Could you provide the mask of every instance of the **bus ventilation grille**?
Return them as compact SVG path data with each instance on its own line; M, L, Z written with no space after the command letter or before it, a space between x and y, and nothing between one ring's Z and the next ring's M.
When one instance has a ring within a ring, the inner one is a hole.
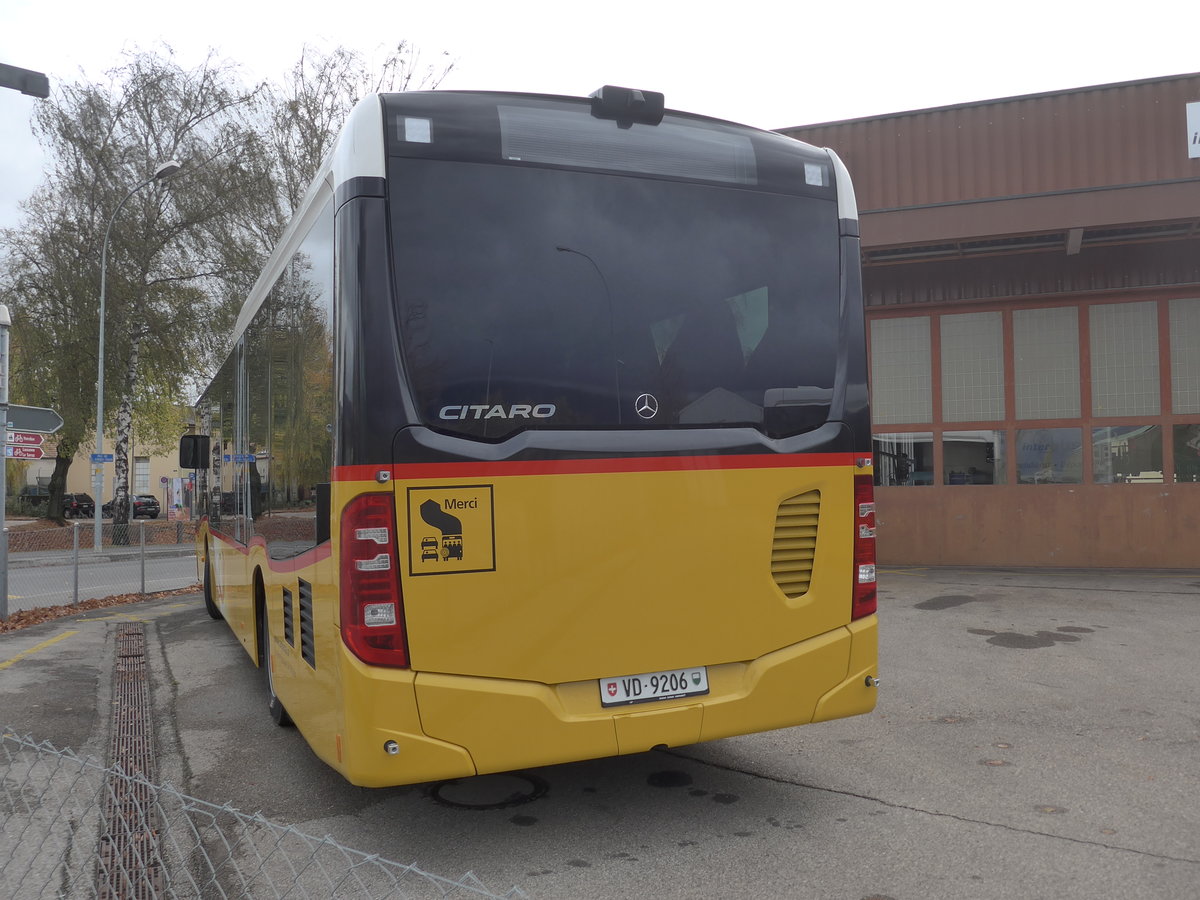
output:
M298 590L301 648L302 657L309 665L315 669L315 646L313 621L312 588L310 583L300 579L298 583Z
M284 639L290 646L295 647L293 611L293 601L292 592L285 587L282 591L282 602L284 633Z
M787 597L794 599L804 595L809 589L815 554L820 506L820 491L813 490L784 500L778 510L772 547L771 570L774 580Z

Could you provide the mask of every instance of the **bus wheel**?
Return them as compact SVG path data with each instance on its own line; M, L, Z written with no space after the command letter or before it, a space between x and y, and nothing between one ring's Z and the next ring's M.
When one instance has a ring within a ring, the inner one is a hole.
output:
M206 610L212 619L221 620L223 616L220 610L215 603L213 596L211 577L211 563L209 555L206 548L204 567L203 590L203 594Z
M268 711L273 722L278 726L288 726L294 723L276 694L273 683L273 674L271 666L271 652L270 648L271 640L268 626L265 602L259 602L259 633L261 642L260 663L267 689Z

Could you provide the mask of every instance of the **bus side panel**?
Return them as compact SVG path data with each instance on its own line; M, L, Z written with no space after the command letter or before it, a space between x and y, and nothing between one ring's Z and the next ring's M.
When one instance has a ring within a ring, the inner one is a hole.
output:
M250 568L247 548L217 531L211 531L209 537L212 571L212 589L215 602L232 631L257 666L258 660L255 614Z
M292 560L271 560L263 543L255 543L250 550L251 582L256 569L263 580L275 691L290 716L318 757L337 769L337 736L342 725L342 716L338 705L341 645L336 617L337 599L328 545L323 545Z

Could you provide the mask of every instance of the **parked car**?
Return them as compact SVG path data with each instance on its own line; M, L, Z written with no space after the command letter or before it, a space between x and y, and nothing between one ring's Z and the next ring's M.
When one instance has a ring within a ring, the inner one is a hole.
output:
M130 499L131 509L131 519L135 519L141 516L157 519L160 513L160 503L154 495L132 495ZM102 517L111 519L115 498L102 505Z
M87 493L65 493L63 497L63 518L83 518L94 517L95 511L94 501Z

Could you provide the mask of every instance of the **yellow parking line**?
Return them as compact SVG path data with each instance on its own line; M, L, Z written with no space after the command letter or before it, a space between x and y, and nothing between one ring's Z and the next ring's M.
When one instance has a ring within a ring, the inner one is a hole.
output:
M7 660L0 663L0 670L6 669L24 658L34 654L62 640L78 633L77 629L63 633L53 638L49 639L26 650Z

